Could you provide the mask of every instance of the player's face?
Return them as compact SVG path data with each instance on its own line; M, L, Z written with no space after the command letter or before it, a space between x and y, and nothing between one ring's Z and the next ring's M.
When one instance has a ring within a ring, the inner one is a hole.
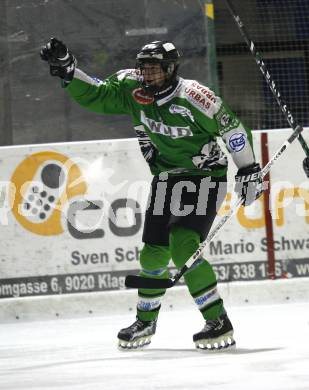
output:
M166 75L162 69L160 64L154 63L145 63L142 68L141 71L142 77L143 75L144 83L147 85L151 85L161 87L164 83L166 79Z

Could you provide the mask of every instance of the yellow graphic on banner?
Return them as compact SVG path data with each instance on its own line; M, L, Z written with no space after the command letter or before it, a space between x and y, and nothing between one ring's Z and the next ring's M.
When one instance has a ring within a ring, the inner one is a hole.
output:
M63 208L70 198L85 194L87 190L87 186L80 169L70 158L62 154L51 151L44 151L30 155L18 165L13 174L11 180L13 185L10 196L12 212L17 221L26 229L36 234L46 236L58 235L64 232L61 221Z
M288 199L300 198L304 200L304 209L305 219L308 224L309 222L309 191L303 188L297 187L292 188L287 188L280 190L276 197L275 201L275 205L276 215L275 215L277 226L284 226L284 209L286 205Z
M264 200L264 194L262 194L262 196L255 202L260 202L261 204L261 213L259 217L253 218L249 218L246 214L246 208L243 206L240 207L237 213L237 217L240 224L241 225L246 228L250 229L254 229L261 228L265 226L265 221Z
M257 201L257 202L261 202L261 207L262 207L260 216L256 218L250 218L246 215L245 211L247 209L243 206L239 207L239 208L236 214L237 215L237 219L240 225L248 229L261 228L265 226L264 206L263 193L262 195ZM229 191L226 195L225 200L222 205L218 212L218 215L222 217L228 213L230 211L231 207L230 205L232 200L232 195Z
M298 187L291 187L282 189L274 195L274 205L272 211L272 217L276 226L280 227L285 225L285 218L284 216L286 208L295 198L299 198L304 202L302 206L297 204L297 207L303 212L299 212L299 216L303 216L307 224L309 224L309 189ZM246 215L246 207L240 206L236 214L239 224L246 229L257 229L265 227L266 222L265 221L264 194L259 199L255 201L259 203L260 211L259 216L255 217ZM232 194L228 192L224 201L217 214L222 217L228 213L231 208Z

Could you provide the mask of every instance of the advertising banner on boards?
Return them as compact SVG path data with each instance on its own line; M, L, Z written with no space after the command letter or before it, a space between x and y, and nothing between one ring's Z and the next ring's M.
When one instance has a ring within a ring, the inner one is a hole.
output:
M0 298L17 297L115 290L123 288L125 276L129 273L137 273L139 268L138 259L142 244L142 232L151 176L135 139L93 142L54 144L1 148L0 173ZM296 141L276 163L271 171L271 200L272 224L277 277L294 277L309 276L309 183L302 170L303 151ZM248 208L241 207L238 211L206 249L205 255L213 265L220 282L267 279L268 246L264 213L263 196ZM268 153L270 157L288 137L289 130L268 132ZM237 170L230 160L228 193L216 220L223 216L233 202L233 177ZM254 144L257 161L261 161L261 133L254 132ZM171 262L171 272L175 271Z

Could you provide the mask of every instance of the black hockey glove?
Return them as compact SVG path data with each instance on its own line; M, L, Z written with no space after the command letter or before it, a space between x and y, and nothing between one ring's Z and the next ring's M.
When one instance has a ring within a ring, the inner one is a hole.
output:
M305 173L308 178L309 178L309 157L306 157L303 161L303 168Z
M65 44L59 40L55 38L51 38L47 44L41 48L40 55L43 61L47 61L50 66L50 74L53 76L57 76L64 80L67 84L73 79L75 68L77 64L76 58L69 51Z
M263 189L263 182L262 178L260 165L257 163L256 163L244 168L240 168L237 173L235 177L235 191L239 197L243 198L243 205L247 206L251 204L262 195Z

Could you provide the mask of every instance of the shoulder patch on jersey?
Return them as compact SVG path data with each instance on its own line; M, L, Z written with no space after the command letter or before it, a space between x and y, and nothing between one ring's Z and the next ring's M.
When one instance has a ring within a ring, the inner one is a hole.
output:
M236 153L241 151L245 147L246 143L246 136L245 134L241 132L237 132L237 133L232 134L228 140L228 144L229 144L231 150Z
M196 81L191 80L187 80L184 85L183 93L185 98L192 104L196 107L200 109L204 112L208 114L213 114L215 110L215 105L218 99L210 89L204 86Z

